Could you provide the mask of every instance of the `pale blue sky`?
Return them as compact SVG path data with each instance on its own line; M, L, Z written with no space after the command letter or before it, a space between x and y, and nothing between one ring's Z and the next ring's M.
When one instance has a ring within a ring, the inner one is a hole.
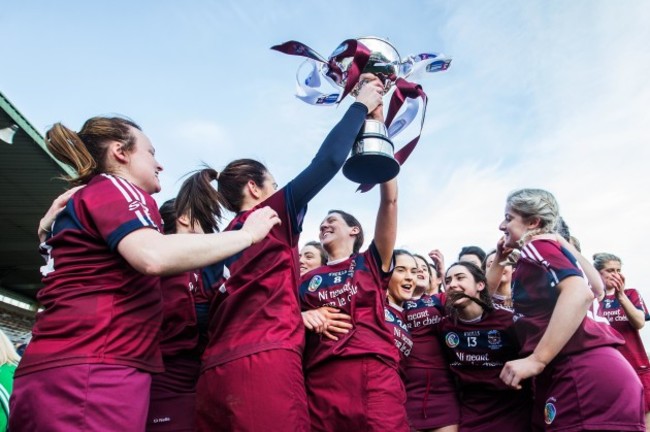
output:
M312 107L293 97L295 73L302 60L272 51L268 47L295 38L326 56L344 39L369 35L389 38L403 56L431 51L448 54L454 59L449 70L420 80L430 99L422 141L400 175L400 226L398 244L422 253L440 247L451 264L462 245L477 244L489 250L497 242L506 193L520 187L544 187L556 194L565 218L588 254L606 250L622 256L629 286L638 288L650 302L647 217L650 212L648 162L650 158L650 49L650 1L401 1L324 1L58 1L3 0L0 10L0 37L5 43L0 89L41 132L58 120L77 130L90 115L121 113L139 122L153 141L165 169L159 203L175 194L178 178L204 161L219 169L236 157L255 157L266 163L280 184L285 184L307 164L330 128L339 120L348 102L337 108ZM361 196L341 174L310 205L302 241L316 239L318 224L328 208L343 208L357 215L372 233L378 191Z

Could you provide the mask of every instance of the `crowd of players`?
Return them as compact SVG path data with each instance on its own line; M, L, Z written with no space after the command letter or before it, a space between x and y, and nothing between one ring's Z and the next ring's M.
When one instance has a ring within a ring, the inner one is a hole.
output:
M10 431L118 430L123 431L514 431L644 431L649 388L648 359L638 334L648 314L637 291L626 288L619 257L609 254L595 255L593 264L583 256L563 228L554 195L540 189L521 189L507 196L499 243L487 257L479 247L464 248L457 261L446 268L442 254L434 249L427 257L395 248L398 208L397 178L381 184L374 234L364 252L364 231L356 217L342 210L330 210L320 223L319 242L308 242L298 254L299 238L308 203L340 170L366 117L381 119L382 83L370 74L342 119L328 135L309 165L281 189L265 166L252 159L236 159L220 171L206 168L186 178L177 197L158 208L151 195L161 190L154 147L134 121L98 116L87 121L78 133L58 123L45 134L49 151L78 174L69 180L73 188L55 200L39 226L44 287L37 296L44 309L38 315L31 340L16 372L10 408ZM236 215L220 233L218 224L225 210Z

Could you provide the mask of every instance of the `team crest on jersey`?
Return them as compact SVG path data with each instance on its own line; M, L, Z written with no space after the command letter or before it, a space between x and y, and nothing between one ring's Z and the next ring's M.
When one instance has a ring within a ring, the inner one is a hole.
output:
M604 299L604 307L607 309L611 308L614 302L614 300L612 299Z
M557 413L557 411L554 403L557 402L555 398L551 397L547 401L544 409L545 423L549 425L553 422L556 417Z
M308 287L308 291L313 292L317 290L322 283L323 279L320 275L315 275L310 281Z
M391 323L395 321L395 319L391 312L386 308L385 309L385 319L387 322L391 322Z
M459 337L456 333L451 332L446 335L445 340L446 343L449 348L454 348L458 346L460 342L460 338Z
M489 348L494 350L499 349L502 347L502 343L501 336L499 330L490 330L487 335L488 340Z

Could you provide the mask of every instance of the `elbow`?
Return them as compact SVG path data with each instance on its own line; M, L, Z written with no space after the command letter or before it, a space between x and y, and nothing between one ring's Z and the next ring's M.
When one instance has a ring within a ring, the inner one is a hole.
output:
M594 302L596 298L595 294L593 293L591 289L587 289L583 291L583 305L585 308L585 310L587 310L591 307Z
M141 252L134 262L130 263L138 272L147 276L163 276L165 273L165 267L161 256L152 248L148 248L148 250L142 250Z
M629 321L633 328L637 330L640 330L644 328L645 324L645 316L643 315L641 316L635 316L634 319L630 319Z
M143 274L149 276L161 276L165 275L164 267L159 263L157 262L149 262L144 265L140 271Z

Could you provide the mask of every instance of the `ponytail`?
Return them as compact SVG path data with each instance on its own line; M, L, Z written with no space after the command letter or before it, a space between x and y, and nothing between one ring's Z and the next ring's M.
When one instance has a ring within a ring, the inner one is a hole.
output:
M48 149L57 160L74 169L77 175L63 178L74 186L88 183L96 175L107 171L108 167L106 157L108 149L108 142L117 141L123 144L123 148L128 151L132 149L135 144L135 139L130 128L141 129L138 125L127 119L116 117L93 117L85 122L80 132L75 132L60 123L54 124L46 133L46 144Z
M205 233L211 233L219 230L218 224L222 217L222 213L220 205L221 195L212 185L211 182L217 180L219 173L208 166L207 168L197 171L184 181L175 201L175 214L177 218L183 215L188 215L191 227L197 222Z

